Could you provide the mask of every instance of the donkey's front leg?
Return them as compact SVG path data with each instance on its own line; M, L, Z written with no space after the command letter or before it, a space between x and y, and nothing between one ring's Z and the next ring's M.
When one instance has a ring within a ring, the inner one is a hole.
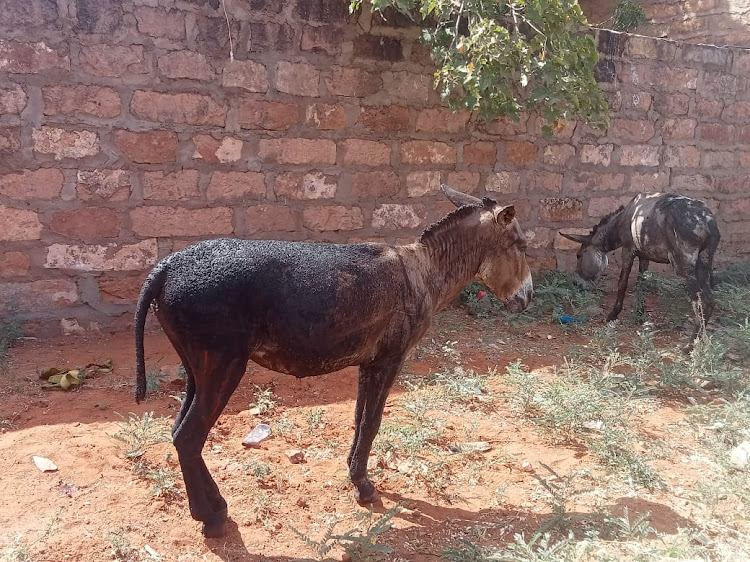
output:
M635 256L634 251L623 248L621 257L622 261L622 267L618 284L618 291L615 303L612 310L607 318L607 322L615 321L622 309L629 278Z
M403 357L396 360L391 359L360 366L359 370L358 391L355 422L355 435L348 461L350 478L355 488L355 499L362 505L378 501L379 496L374 486L367 477L367 463L373 442L381 423L384 406L391 387L403 363Z

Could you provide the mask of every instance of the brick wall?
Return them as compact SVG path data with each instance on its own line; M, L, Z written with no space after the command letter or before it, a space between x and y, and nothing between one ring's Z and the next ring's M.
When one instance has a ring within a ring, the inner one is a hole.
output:
M202 0L0 0L0 231L0 308L13 304L31 333L127 327L144 276L157 259L198 239L222 235L321 241L412 240L420 230L452 208L439 194L439 182L515 204L531 239L530 254L535 268L570 267L571 251L556 229L589 227L636 191L671 190L704 197L719 214L724 237L720 258L726 261L744 253L750 238L750 88L750 53L744 50L683 45L667 41L599 32L600 50L607 55L598 71L613 108L612 129L603 133L569 122L552 139L542 137L538 118L526 115L518 124L501 120L488 124L467 113L453 114L441 105L433 89L428 51L414 40L419 32L401 18L349 17L346 0L228 0L235 60L230 60L226 20Z

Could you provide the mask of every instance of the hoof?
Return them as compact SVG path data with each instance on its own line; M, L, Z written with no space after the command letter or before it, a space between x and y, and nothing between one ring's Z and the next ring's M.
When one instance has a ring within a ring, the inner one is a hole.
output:
M364 506L378 502L380 497L377 491L370 481L366 481L359 484L355 484L354 496L359 505Z
M219 522L203 523L202 529L202 533L205 538L218 538L224 536L225 532L225 521L221 521Z

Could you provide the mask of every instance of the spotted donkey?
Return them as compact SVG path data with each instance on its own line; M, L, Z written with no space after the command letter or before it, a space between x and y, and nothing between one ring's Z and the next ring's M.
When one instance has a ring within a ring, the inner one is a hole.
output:
M713 258L720 240L720 233L714 216L705 203L681 195L656 193L636 195L628 204L605 216L588 235L567 234L560 232L562 236L581 244L577 254L576 279L579 285L586 286L598 278L608 265L607 253L622 247L621 259L622 265L615 304L606 321L615 320L621 311L634 258L639 257L639 272L646 272L650 261L671 264L677 274L685 278L694 304L700 303L703 324L707 321L713 311L714 301L711 290L713 285ZM695 337L700 327L696 326Z
M244 374L249 359L274 371L301 377L315 376L358 364L359 368L354 437L347 462L356 497L362 504L376 501L379 495L367 475L367 461L388 393L409 351L426 332L435 313L450 303L475 276L514 312L524 311L533 296L531 274L525 258L526 239L515 217L514 206L502 206L487 198L479 199L442 186L444 193L459 208L425 230L414 244L399 246L372 243L336 244L227 239L201 241L162 259L148 276L141 291L135 317L137 372L136 401L145 397L144 326L149 306L153 301L156 316L186 369L186 398L172 428L173 440L180 462L192 517L203 522L204 536L223 536L228 507L200 454L209 433Z

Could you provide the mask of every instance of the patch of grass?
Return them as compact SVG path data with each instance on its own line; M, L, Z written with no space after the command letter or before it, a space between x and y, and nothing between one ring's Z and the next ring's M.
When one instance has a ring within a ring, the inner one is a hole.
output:
M269 414L275 410L279 402L279 398L276 396L272 387L262 388L256 384L254 394L255 400L250 405L251 408L257 408L260 415Z
M646 22L646 15L644 9L637 0L618 0L615 6L612 18L612 29L624 32L632 32L641 25Z
M340 560L329 556L336 550L342 550L354 562L385 560L386 556L394 552L393 548L380 542L381 536L393 527L392 520L402 509L398 505L376 516L371 508L367 511L358 510L355 515L357 521L355 526L343 532L336 532L336 527L342 523L342 517L336 513L328 522L327 528L322 537L316 540L292 527L293 532L299 537L314 554L316 560L325 561Z
M254 459L252 461L248 462L243 465L245 470L254 476L257 480L264 481L272 472L272 467L270 464L260 460Z
M324 427L323 419L325 414L325 408L316 407L309 410L305 412L305 419L308 425L308 428L310 432L320 429Z
M133 468L133 472L140 478L153 482L153 487L151 492L152 498L161 498L167 500L173 500L180 496L181 490L176 486L179 476L178 472L166 467L154 467L148 463L144 462L138 462Z
M128 538L123 531L119 532L111 532L106 535L106 539L112 547L110 553L114 559L123 562L133 562L139 559L137 549L133 547Z
M15 341L23 335L19 321L16 316L12 307L6 308L6 317L0 320L0 366L4 366L9 357L9 349Z
M147 370L146 377L146 390L147 394L153 393L159 390L161 382L165 380L166 376L156 369L151 368Z
M163 417L155 418L153 412L146 412L141 417L131 412L126 422L117 424L120 430L111 437L123 443L125 457L129 459L136 459L140 457L151 447L160 443L171 442L171 432L167 424L169 418ZM124 420L124 416L118 414Z

